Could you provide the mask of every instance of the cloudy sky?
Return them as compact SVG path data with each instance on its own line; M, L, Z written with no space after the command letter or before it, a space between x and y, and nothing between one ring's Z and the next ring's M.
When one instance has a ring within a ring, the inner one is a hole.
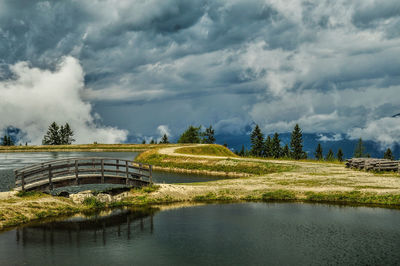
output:
M190 124L214 125L218 133L243 134L246 126L254 122L259 124L265 133L290 131L297 122L305 132L322 134L333 133L340 137L371 139L387 145L400 140L400 117L391 117L400 112L400 0L311 1L291 0L118 0L66 1L0 0L0 131L11 125L25 131L25 139L38 144L51 121L61 123L70 122L79 143L95 141L113 143L155 136L166 132L174 138Z

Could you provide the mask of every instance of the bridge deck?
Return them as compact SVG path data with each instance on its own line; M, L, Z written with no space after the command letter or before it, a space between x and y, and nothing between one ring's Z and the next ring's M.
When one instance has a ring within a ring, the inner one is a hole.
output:
M100 184L104 183L117 184L123 184L127 186L141 187L152 183L152 165L138 163L126 160L111 158L101 158L85 157L83 158L76 158L64 159L46 162L33 165L15 170L16 186L15 190L22 191L36 190L41 191L51 190L55 188L73 185L88 184Z

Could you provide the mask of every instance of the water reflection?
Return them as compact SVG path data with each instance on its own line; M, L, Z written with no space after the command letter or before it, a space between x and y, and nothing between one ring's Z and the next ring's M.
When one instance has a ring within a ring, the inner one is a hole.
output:
M85 216L81 214L64 220L54 221L15 229L15 240L18 246L37 245L39 242L42 247L54 247L67 244L78 247L83 243L102 243L105 247L108 239L115 241L119 239L126 239L128 240L137 238L145 234L153 234L154 229L153 216L159 210L155 208L138 208L134 209L116 210L99 213L95 215Z

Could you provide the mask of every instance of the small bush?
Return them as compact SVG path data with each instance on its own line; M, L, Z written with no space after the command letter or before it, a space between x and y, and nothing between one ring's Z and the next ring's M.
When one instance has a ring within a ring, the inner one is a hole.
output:
M87 197L83 202L84 205L90 208L98 209L103 208L105 207L105 203L104 203L100 201L95 197Z

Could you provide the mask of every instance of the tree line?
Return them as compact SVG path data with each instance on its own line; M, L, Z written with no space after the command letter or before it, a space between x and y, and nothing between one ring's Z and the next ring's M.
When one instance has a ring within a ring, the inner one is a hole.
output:
M2 142L2 146L14 146L14 142L10 136L6 135L3 138L1 144Z
M215 137L215 130L213 129L211 125L203 131L201 130L203 126L194 127L196 126L190 125L180 136L177 142L178 143L195 143L214 144L216 140ZM165 134L164 134L159 143L160 144L166 144L170 143L167 135ZM150 144L157 144L154 140L153 138L150 142ZM144 144L147 142L143 139L142 144Z
M257 124L252 131L250 136L251 148L249 151L242 145L242 149L236 153L241 156L271 157L274 158L290 158L298 160L301 159L307 159L307 153L303 151L302 131L298 124L296 124L291 134L291 138L290 145L286 144L283 146L281 145L281 141L277 132L275 132L272 138L269 135L265 138L258 124Z
M44 136L42 143L44 145L69 145L76 140L72 138L74 134L71 128L68 123L64 125L59 126L56 122L53 122L49 127L47 132Z

